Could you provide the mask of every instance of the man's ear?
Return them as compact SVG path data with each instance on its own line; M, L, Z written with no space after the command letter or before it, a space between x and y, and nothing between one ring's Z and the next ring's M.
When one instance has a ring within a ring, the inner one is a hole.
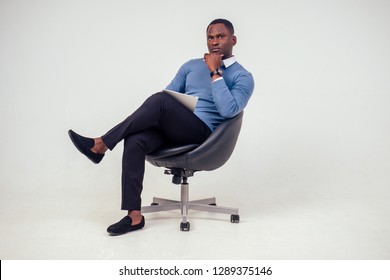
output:
M237 37L234 35L232 36L233 46L235 46L237 42Z

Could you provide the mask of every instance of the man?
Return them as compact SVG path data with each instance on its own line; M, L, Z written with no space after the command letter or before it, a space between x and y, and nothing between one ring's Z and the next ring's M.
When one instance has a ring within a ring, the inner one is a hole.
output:
M100 138L86 138L69 129L69 136L79 151L95 163L99 163L103 158L107 150L112 150L120 141L124 140L124 147L122 165L122 210L128 210L128 215L106 229L110 235L118 235L143 228L146 221L141 213L141 195L145 164L145 155L166 146L189 144L200 144L205 141L215 128L227 118L233 117L243 110L252 94L254 87L254 82L251 74L238 63L232 53L233 49L237 42L233 26L227 19L216 19L209 24L206 30L207 38L207 44L209 52L204 55L203 59L194 59L187 62L181 67L167 89L199 97L194 113L165 92L159 92L151 96L131 115Z

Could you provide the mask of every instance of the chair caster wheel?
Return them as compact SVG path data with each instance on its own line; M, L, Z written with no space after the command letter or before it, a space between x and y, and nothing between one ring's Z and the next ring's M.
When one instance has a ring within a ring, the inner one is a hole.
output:
M156 206L160 204L158 203L153 202L152 204L151 202L151 206Z
M180 226L180 230L183 231L189 231L190 229L190 223L188 222L181 222Z
M239 215L232 214L231 217L231 223L239 223L240 217L239 219Z

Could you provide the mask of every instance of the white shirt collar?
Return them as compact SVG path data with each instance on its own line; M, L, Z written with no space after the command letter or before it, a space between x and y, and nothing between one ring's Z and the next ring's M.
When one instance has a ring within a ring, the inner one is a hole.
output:
M236 62L236 60L235 56L233 56L231 57L223 60L224 67L225 66L227 68Z

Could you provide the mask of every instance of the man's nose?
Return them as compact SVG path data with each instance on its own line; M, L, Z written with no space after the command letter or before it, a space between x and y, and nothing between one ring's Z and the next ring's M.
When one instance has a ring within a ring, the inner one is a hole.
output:
M214 45L214 46L219 44L219 40L216 38L215 37L212 41L212 45Z

